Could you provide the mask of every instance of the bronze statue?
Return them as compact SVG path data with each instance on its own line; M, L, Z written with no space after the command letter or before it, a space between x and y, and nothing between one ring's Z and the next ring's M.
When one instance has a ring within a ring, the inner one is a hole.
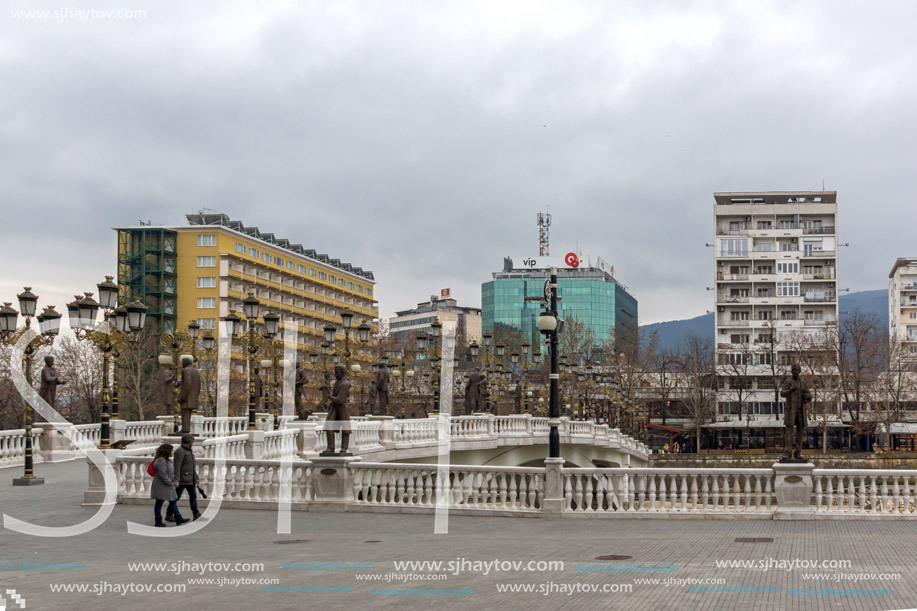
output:
M511 396L512 396L514 403L514 413L518 414L522 412L522 400L523 398L522 385L521 381L517 381Z
M182 370L179 400L181 415L181 428L180 433L185 434L190 433L191 423L191 413L197 409L200 390L201 386L200 375L198 371L194 366L190 357L183 357L182 362L183 370Z
M367 413L376 414L376 396L377 398L376 380L371 380L369 383L368 394L368 398Z
M379 409L379 413L386 414L389 401L388 393L389 391L389 374L388 367L383 364L379 368L375 382L375 386L377 402Z
M263 411L263 382L260 373L260 367L254 367L253 372L254 389L255 405L256 411Z
M785 457L781 461L788 461L792 459L802 459L802 445L807 422L805 412L805 404L812 401L812 397L806 382L800 378L801 367L795 363L791 367L792 377L784 380L781 384L780 395L786 399L785 408Z
M171 367L163 367L162 375L163 404L167 414L171 414L174 407L174 394L175 384L174 374Z
M307 376L306 371L302 368L301 363L297 362L294 372L294 404L296 413L298 419L303 420L308 419L309 413L305 407L305 388L307 384Z
M327 448L320 455L332 455L351 456L348 450L350 431L350 418L348 406L350 383L346 377L346 367L342 364L337 364L334 368L335 383L329 394L329 399L331 406L326 419L326 428ZM335 429L340 429L342 433L341 452L335 452ZM347 423L342 425L328 425L333 422Z
M468 377L465 392L465 411L467 416L474 412L482 412L484 408L485 385L486 381L485 376L476 368Z
M50 356L46 356L44 360L45 364L41 372L41 381L39 395L50 407L55 408L56 398L56 390L57 386L67 383L64 380L60 379L54 365L54 357Z

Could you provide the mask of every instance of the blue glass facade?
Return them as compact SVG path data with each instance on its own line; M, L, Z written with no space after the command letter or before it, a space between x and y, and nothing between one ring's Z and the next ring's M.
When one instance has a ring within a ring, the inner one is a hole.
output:
M597 344L613 337L620 337L629 330L635 329L638 321L638 301L607 274L597 269L559 269L558 276L559 313L561 318L575 318L586 325L595 335ZM525 301L524 296L538 297L543 295L545 282L549 274L547 270L497 272L493 280L482 284L482 325L484 331L492 331L496 328L509 328L521 330L530 341L534 342L537 335L537 319L542 307L539 302Z

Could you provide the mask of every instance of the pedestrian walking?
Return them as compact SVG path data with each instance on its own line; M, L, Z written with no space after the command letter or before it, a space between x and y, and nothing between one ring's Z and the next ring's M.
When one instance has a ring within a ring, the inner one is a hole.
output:
M157 449L153 465L153 479L151 487L151 498L155 500L154 512L155 518L155 527L165 527L161 512L163 503L168 502L171 510L175 517L176 525L181 525L191 520L182 517L178 510L176 502L177 498L176 489L179 484L174 475L174 468L171 459L174 447L170 444L163 444Z
M174 453L174 468L178 482L176 502L181 499L183 492L187 491L190 503L190 507L194 521L201 517L197 502L197 488L200 482L196 468L196 460L192 448L195 439L193 434L184 434L181 439L181 445ZM167 510L165 520L169 522L176 522L171 506Z

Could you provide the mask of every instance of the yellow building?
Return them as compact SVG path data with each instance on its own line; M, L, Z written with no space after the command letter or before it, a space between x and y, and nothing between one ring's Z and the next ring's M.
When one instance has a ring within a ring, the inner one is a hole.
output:
M233 311L241 316L242 302L250 291L262 304L262 314L270 311L280 315L285 333L298 332L298 347L305 352L318 351L323 338L323 327L330 323L338 327L337 345L342 347L344 338L340 315L345 308L355 312L354 327L364 322L377 331L378 306L374 298L375 282L373 273L341 261L233 220L224 214L189 214L187 226L154 227L149 225L113 228L118 232L118 282L127 301L138 298L150 308L149 317L160 331L185 330L191 321L199 322L202 336L210 329L216 338L219 320Z

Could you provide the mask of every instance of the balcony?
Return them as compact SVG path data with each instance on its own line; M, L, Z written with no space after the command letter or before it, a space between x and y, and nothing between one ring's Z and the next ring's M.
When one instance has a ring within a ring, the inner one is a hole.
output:
M803 294L803 298L805 302L813 303L817 303L821 302L826 303L834 303L836 295L832 292L822 291L810 291Z
M717 272L717 281L748 281L749 279L748 274L728 274L721 272Z
M748 296L720 295L718 294L717 303L720 304L746 304L750 301Z
M731 236L746 236L750 233L748 228L740 229L717 228L716 235Z
M819 226L817 227L803 227L802 230L803 234L810 235L833 235L835 232L835 226L825 226L823 227Z
M751 320L727 320L718 322L718 326L727 328L732 327L746 327L750 326Z
M819 280L834 280L835 276L831 274L803 274L802 279L806 281Z
M836 251L822 250L805 250L801 256L801 258L821 258L828 259L836 257Z

